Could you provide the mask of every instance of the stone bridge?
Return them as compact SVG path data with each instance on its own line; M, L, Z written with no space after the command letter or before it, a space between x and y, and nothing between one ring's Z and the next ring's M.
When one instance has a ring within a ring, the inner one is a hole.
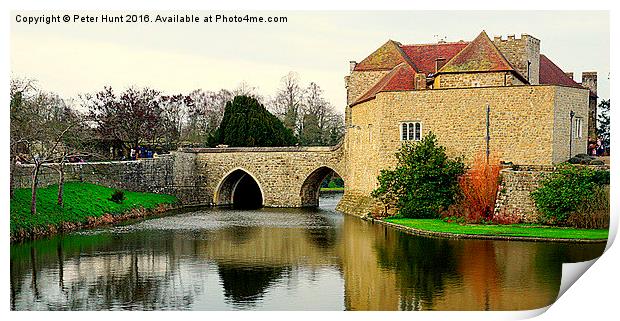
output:
M321 182L329 175L334 173L346 180L345 173L344 148L340 144L332 147L239 147L217 148L183 148L174 152L174 183L177 194L185 203L220 205L233 205L241 207L304 207L317 206Z

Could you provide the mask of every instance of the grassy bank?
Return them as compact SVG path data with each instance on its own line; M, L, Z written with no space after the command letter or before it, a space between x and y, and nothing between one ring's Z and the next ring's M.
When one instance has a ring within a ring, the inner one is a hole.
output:
M344 192L344 187L323 187L319 190L322 192Z
M37 193L37 215L30 214L31 189L16 189L10 205L10 229L11 235L21 230L26 231L53 226L57 227L64 223L86 223L89 217L97 218L107 214L119 214L136 208L153 209L162 204L176 204L176 197L169 195L125 191L125 200L120 204L110 201L110 197L115 190L110 188L93 184L80 182L66 182L64 190L64 207L57 205L57 186L53 185L39 189Z
M384 221L424 231L465 235L477 235L494 236L517 237L548 238L553 239L586 239L590 240L599 239L608 239L608 229L581 229L554 227L538 226L524 224L504 225L481 225L450 223L445 222L439 219L419 219L397 218L388 218Z

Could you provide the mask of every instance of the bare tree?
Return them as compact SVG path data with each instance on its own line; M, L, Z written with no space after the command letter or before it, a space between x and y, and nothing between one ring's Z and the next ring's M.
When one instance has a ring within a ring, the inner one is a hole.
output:
M189 141L195 143L205 143L209 135L215 132L220 124L223 117L226 103L234 98L234 94L228 90L222 89L216 92L202 90L198 89L189 94L194 103L193 107L189 110L187 126L184 134L184 138Z
M236 96L244 96L251 97L255 99L262 104L263 98L260 94L259 95L258 88L254 86L252 86L245 81L243 81L231 92L233 93L233 97Z
M303 125L300 132L300 139L304 145L331 145L336 143L341 138L334 136L339 136L340 128L342 125L342 116L338 114L333 107L327 100L323 98L323 91L316 83L311 82L305 90L304 102L302 112L302 121Z
M31 212L34 216L37 210L36 205L36 200L40 169L46 164L58 159L58 155L62 154L61 150L65 147L63 140L69 131L75 124L70 117L71 111L58 96L37 90L35 94L28 98L15 103L11 112L12 120L11 124L14 133L22 133L19 142L19 149L24 153L20 155L23 161L32 164L31 179ZM59 197L63 196L60 190Z
M27 108L26 105L36 94L35 80L31 79L12 78L10 84L10 177L10 196L12 199L14 192L14 178L16 163L23 160L25 151L26 142L31 141L34 135L32 119L37 118L36 110Z
M293 131L297 136L302 132L303 122L300 117L300 113L303 103L304 92L299 83L298 73L290 72L281 79L281 85L271 103L271 109L282 119L285 126Z
M160 130L162 131L159 136L164 139L165 145L170 146L175 146L182 138L183 132L187 125L189 113L194 107L194 102L190 95L177 94L172 96L162 96L162 116Z

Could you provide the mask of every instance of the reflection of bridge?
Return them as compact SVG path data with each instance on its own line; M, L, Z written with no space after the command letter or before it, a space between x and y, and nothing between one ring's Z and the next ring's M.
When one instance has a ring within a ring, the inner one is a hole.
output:
M175 152L174 185L179 187L180 198L191 198L191 203L207 203L217 205L235 205L251 207L298 207L317 206L320 186L325 177L332 173L344 178L344 158L342 144L332 147L270 147L248 148L186 148Z

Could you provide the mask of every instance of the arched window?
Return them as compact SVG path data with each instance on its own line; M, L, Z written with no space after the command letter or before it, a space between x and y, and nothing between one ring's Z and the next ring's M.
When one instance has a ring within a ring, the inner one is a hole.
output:
M417 141L421 140L422 127L421 122L403 122L400 127L401 141Z

